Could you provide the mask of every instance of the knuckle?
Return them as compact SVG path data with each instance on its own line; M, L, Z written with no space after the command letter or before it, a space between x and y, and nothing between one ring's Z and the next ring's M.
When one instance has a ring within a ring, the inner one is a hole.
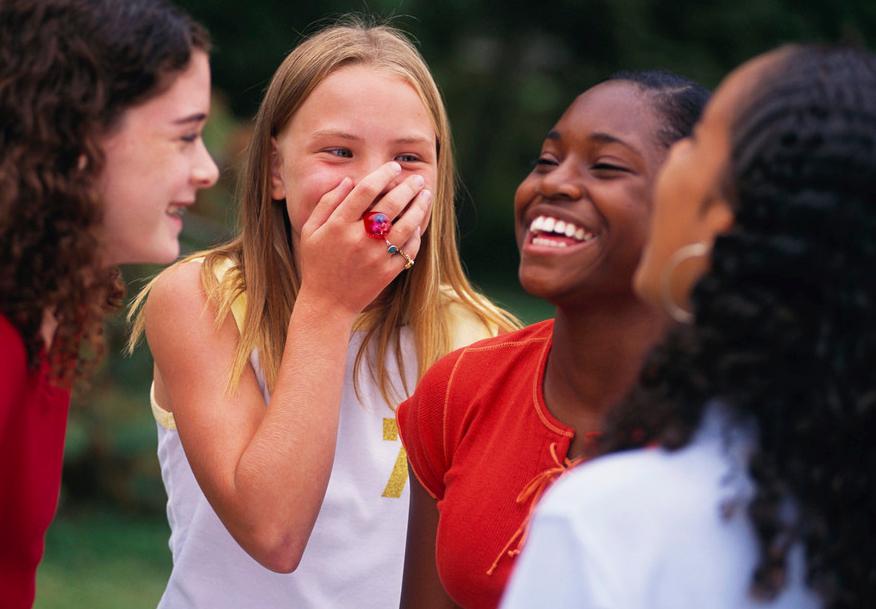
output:
M372 199L376 197L379 193L381 189L379 187L374 181L370 180L366 180L361 182L357 188L362 196L367 197Z

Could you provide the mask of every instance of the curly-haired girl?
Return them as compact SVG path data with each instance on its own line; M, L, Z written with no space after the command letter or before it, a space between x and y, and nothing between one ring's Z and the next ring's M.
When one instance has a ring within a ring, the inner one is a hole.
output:
M655 443L664 447L609 456L570 475L543 503L505 608L550 607L795 608L824 607L834 609L872 607L876 601L876 552L871 542L876 524L876 456L871 435L876 422L876 315L876 56L862 51L791 46L757 58L732 73L720 87L692 138L677 145L659 179L651 237L634 281L638 292L682 323L646 364L637 390L612 418L605 443L609 451Z
M0 201L0 463L0 539L0 594L4 607L30 607L34 594L34 572L43 552L43 537L55 511L60 481L64 435L71 384L86 374L102 351L101 321L121 299L118 264L135 262L168 263L178 255L182 211L193 202L197 191L214 183L218 172L199 136L209 109L210 96L207 33L187 16L161 0L40 0L4 0L0 5Z

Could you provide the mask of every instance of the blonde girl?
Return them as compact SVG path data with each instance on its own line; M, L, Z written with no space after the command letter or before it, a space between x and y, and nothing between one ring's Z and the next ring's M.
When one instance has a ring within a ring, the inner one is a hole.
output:
M456 247L452 148L447 118L438 89L417 50L393 28L352 22L329 27L307 39L288 55L275 74L258 113L240 187L240 234L231 242L183 260L158 276L137 299L144 305L135 322L133 342L144 329L155 363L152 405L158 423L160 464L167 492L174 567L160 607L259 608L393 607L398 605L408 504L406 457L398 441L393 411L432 362L452 349L514 326L517 321L473 290L462 271ZM378 227L374 212L393 222Z

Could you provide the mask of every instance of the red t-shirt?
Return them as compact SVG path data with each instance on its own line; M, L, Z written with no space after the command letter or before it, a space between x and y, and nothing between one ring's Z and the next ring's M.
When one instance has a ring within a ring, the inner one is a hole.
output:
M36 569L43 555L45 533L55 513L59 494L65 433L70 392L48 383L48 368L44 361L37 371L27 370L25 347L18 332L4 316L0 315L0 605L6 609L31 608L34 599Z
M436 555L437 570L445 589L455 602L466 609L492 609L497 607L513 566L532 504L546 487L570 464L564 460L574 435L573 429L554 418L545 406L542 381L552 340L553 319L517 331L484 340L452 353L438 361L422 379L413 396L398 407L397 416L400 433L412 469L420 483L436 499L439 512Z

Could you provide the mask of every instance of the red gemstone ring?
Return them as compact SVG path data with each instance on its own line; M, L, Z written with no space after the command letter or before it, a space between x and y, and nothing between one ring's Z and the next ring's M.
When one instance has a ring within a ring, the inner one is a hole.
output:
M385 213L377 211L369 211L364 214L362 218L366 234L371 238L376 239L385 240L385 237L389 232L392 226L392 221Z

